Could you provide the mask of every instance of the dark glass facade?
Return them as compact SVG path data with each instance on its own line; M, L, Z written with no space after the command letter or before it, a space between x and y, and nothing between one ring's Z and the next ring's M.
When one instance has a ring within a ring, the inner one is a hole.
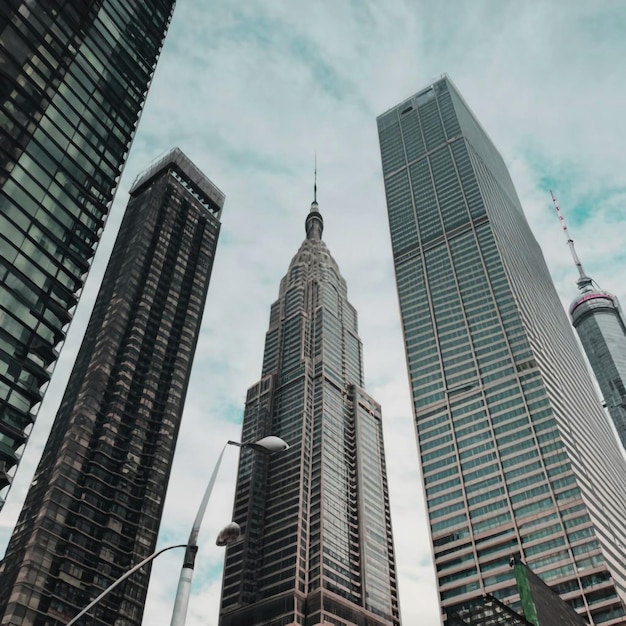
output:
M120 0L3 0L0 4L0 509L4 499L57 357L103 227L122 170L173 11L174 0L147 0L143 2L124 2Z
M0 623L4 626L63 626L116 578L154 551L161 514L220 227L219 217L225 196L176 148L139 177L131 190L131 196L84 339L51 432L0 569ZM150 570L145 567L109 594L81 624L97 626L140 626Z
M492 596L488 595L473 599L464 604L452 607L448 609L444 622L444 626L539 626L527 620L521 615L515 612Z
M587 621L580 616L570 605L565 602L531 570L524 564L516 561L513 565L524 615L534 626L587 626Z
M508 559L517 554L589 622L597 624L625 624L626 572L626 464L599 402L586 366L538 245L528 225L504 161L450 80L444 77L377 118L394 261L423 480L442 611L488 593L519 610L519 597Z
M321 237L323 222L315 201L306 222L307 236L281 282L278 299L271 307L261 380L248 390L243 425L242 441L252 441L270 434L283 438L292 446L287 452L268 457L243 451L239 466L233 519L242 526L243 541L227 548L219 626L280 625L393 626L400 624L382 431L380 406L363 390L362 347L358 334L356 310L348 302L346 284Z

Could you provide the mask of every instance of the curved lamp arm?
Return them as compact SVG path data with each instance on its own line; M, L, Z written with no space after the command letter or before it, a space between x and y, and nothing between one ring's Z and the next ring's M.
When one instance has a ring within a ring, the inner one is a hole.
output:
M152 554L136 565L115 581L108 587L79 613L68 622L66 626L71 626L76 623L78 619L84 615L104 598L109 593L122 582L165 551L177 548L187 548L187 544L179 544L177 545L169 546L161 549Z
M180 576L170 626L184 626L188 607L196 556L198 549L197 542L200 528L224 453L229 444L241 448L250 448L256 451L267 453L279 452L288 449L289 445L281 439L275 436L267 436L255 442L249 443L241 443L233 441L228 441L220 453L206 489L191 530Z
M197 541L201 524L206 510L225 450L231 442L227 442L224 446L218 458L197 513L190 533L177 589L175 599L171 622L171 626L184 626L188 606L196 555L198 550Z

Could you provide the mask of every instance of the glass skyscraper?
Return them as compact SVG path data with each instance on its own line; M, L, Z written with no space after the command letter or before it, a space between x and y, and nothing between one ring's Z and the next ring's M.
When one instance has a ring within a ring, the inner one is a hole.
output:
M0 7L0 504L1 508L53 368L102 231L139 118L174 7L174 0L147 0L138 3L113 0L2 0Z
M521 558L591 624L626 624L626 464L600 404L571 327L559 299L539 247L529 227L503 159L450 80L445 76L377 118L392 245L421 465L442 611L488 592L520 609L509 559Z
M280 284L279 298L271 307L261 379L248 390L243 423L242 441L252 441L269 434L281 437L291 445L289 450L273 458L242 451L237 482L233 519L241 525L244 539L227 549L219 626L281 625L394 626L400 624L382 431L380 405L363 390L362 346L358 335L356 311L348 301L346 283L322 239L323 221L315 200L306 221L306 237Z
M154 552L163 504L216 247L224 196L177 148L158 161L136 180L86 333L54 424L0 569L0 613L2 626L63 626L105 588L133 566ZM140 626L149 576L148 566L117 587L81 621L96 626Z

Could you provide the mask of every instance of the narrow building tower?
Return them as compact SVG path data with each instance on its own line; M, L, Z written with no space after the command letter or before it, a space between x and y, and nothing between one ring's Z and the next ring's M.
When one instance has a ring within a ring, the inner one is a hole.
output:
M63 626L111 583L154 550L218 236L224 195L176 148L154 164L136 180L78 356L36 473L0 569L0 613L2 626ZM148 566L117 587L84 620L92 626L140 626L150 571Z
M248 390L243 425L243 442L274 434L286 440L292 448L275 458L241 453L233 518L242 528L245 540L227 549L219 626L284 625L398 626L399 620L397 591L381 421L381 406L363 390L362 347L358 334L356 312L347 299L346 283L322 239L323 220L315 197L305 223L306 237L280 284L279 297L271 308L261 380Z

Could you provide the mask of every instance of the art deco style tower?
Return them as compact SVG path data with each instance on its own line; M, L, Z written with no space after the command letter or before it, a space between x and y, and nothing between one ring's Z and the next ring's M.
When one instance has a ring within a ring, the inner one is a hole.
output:
M303 625L394 626L400 623L382 433L380 405L363 391L362 346L358 336L356 312L347 299L347 286L321 237L324 223L315 199L306 221L306 237L281 283L278 300L272 305L261 380L248 390L243 425L243 441L254 440L273 433L290 443L290 450L273 458L243 453L240 461L233 518L242 528L245 540L227 549L219 626Z
M585 272L575 250L574 243L570 236L556 199L552 194L553 201L579 274L577 285L581 293L570 306L569 312L591 366L598 382L605 404L614 423L622 444L626 449L626 324L623 313L615 296L599 289L595 283Z
M104 224L131 143L172 14L175 0L148 0L130 3L113 0L3 0L0 4L0 509L4 499L57 357L57 349L64 338Z
M504 161L449 79L444 77L377 118L392 244L421 463L442 610L487 592L520 608L509 561L512 556L520 557L587 620L597 624L626 624L626 464L595 392L582 355L554 287L540 249L528 225Z
M62 626L72 618L107 586L154 550L194 352L220 227L223 194L176 148L141 175L132 186L130 199L90 321L55 422L0 569L0 625L5 626ZM148 568L134 575L101 602L87 622L95 626L140 626L149 575Z

